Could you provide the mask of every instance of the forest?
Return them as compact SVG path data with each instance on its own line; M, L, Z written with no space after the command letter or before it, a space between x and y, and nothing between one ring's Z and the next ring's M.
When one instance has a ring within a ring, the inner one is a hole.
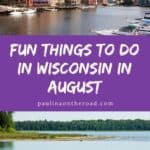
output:
M41 121L20 121L14 122L12 112L0 112L0 131L8 131L13 129L20 130L45 130L57 131L55 130L62 131L87 131L85 130L91 131L89 130L96 131L114 131L118 130L119 131L123 130L130 131L128 130L134 131L139 130L143 131L144 130L150 130L150 120L143 120L139 119L133 120L113 120L109 119L105 120L83 120L65 121L49 121L45 120Z
M115 130L121 131L125 130L129 131L130 130L134 131L139 130L150 130L150 120L143 120L137 119L135 120L90 120L84 121L86 120L70 121L66 122L62 121L46 121L48 120L40 121L31 121L15 122L15 126L16 130L49 130L53 131L56 130L63 131L67 130L72 131L78 131L76 130L83 131L89 130L96 131L107 131L105 130L113 131L117 131Z

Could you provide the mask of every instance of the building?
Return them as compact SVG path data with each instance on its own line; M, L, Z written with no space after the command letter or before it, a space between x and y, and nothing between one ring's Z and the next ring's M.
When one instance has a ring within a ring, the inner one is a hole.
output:
M31 0L26 0L26 4L28 7L32 7L33 5L33 1Z
M34 6L37 5L48 5L49 4L49 0L30 0L32 1Z
M67 5L75 5L80 4L81 1L79 0L26 0L26 2L27 6L31 7L32 6L40 6L38 5L43 6L47 6L47 5L51 6L64 5L64 4Z
M137 3L141 6L150 7L150 0L139 0L139 3Z
M53 7L60 5L64 5L65 4L65 0L51 0L49 1L50 5L51 6L55 6Z
M97 5L98 1L96 0L82 0L82 2L80 3L87 5Z
M77 4L77 0L65 0L65 4L68 5L76 5Z
M97 5L97 0L88 0L88 5Z

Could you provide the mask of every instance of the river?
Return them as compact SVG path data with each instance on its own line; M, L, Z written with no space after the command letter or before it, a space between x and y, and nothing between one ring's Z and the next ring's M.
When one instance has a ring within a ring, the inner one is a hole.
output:
M146 132L141 131L139 132L135 131L127 132L128 131L120 132L115 132L117 131L109 132L111 131L103 132L91 132L87 131L83 132L69 132L55 131L57 132L42 131L42 132L51 134L53 133L58 134L56 133L78 134L85 134L95 136L100 136L98 135L105 136L115 136L116 138L102 140L96 141L43 141L45 140L34 141L30 140L26 141L27 140L21 141L1 141L0 144L0 150L51 150L49 149L56 150L149 150L150 146L150 131L144 131Z
M98 6L97 8L91 9L80 10L80 9L65 10L61 10L57 12L44 12L33 14L24 15L18 16L0 16L0 34L2 35L6 34L21 35L70 35L74 34L79 35L90 35L95 34L90 31L96 29L106 29L117 28L127 24L127 20L136 18L143 17L145 12L149 11L149 8L135 7L124 7L120 6L106 7Z

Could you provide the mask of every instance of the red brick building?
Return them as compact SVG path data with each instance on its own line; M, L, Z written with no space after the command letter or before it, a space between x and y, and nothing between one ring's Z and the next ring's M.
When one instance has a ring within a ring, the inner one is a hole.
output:
M33 5L33 0L26 0L26 4L28 7L32 7Z

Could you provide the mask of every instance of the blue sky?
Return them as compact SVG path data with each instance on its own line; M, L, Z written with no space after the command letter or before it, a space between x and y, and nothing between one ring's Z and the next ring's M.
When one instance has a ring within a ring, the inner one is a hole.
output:
M15 112L14 115L14 119L15 121L32 120L46 120L44 119L57 121L59 120L63 121L80 120L100 119L141 119L150 120L150 112Z

